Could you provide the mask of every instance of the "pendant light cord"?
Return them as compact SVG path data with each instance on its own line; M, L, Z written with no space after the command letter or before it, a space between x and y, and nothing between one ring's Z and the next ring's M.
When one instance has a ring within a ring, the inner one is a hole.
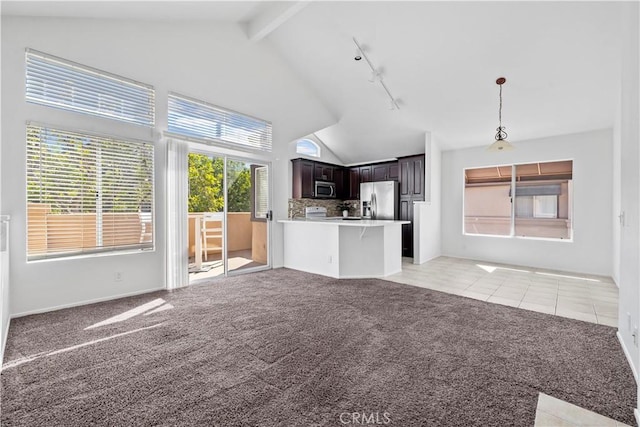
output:
M502 108L502 86L505 82L502 78L497 80L497 82L500 88L499 91L499 127L495 130L497 130L497 132L495 136L495 139L499 141L501 140L505 140L508 136L506 132L502 126L502 120L501 116Z
M501 121L502 100L502 85L498 85L500 86L499 93L499 126L500 130L502 128Z

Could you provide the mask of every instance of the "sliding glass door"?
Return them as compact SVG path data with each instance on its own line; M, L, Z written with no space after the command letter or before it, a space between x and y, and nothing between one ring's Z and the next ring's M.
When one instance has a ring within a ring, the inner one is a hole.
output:
M270 207L269 192L269 165L264 162L192 151L189 155L189 270L190 282L244 272L270 268L269 243L269 211Z

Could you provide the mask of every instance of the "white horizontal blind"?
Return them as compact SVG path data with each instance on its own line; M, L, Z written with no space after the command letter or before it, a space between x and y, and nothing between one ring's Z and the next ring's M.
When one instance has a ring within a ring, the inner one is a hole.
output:
M272 148L272 127L270 122L225 109L200 101L169 93L168 104L168 131L182 136L210 139L241 147L270 152Z
M153 248L153 147L151 143L127 141L82 133L27 125L27 252L29 260L117 250L146 249Z
M122 77L29 49L26 50L26 100L33 103L148 126L153 126L155 118L155 93L153 87Z
M268 170L266 165L255 169L255 207L254 216L257 218L266 218L268 210L268 192L269 188L268 183Z

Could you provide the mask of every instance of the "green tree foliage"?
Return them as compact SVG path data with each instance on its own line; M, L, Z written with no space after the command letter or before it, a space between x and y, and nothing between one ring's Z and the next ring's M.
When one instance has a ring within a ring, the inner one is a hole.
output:
M224 159L219 157L212 158L206 155L190 153L188 162L189 176L189 197L188 204L189 212L222 212L224 204ZM239 162L230 160L227 165L228 187L228 212L250 212L250 203L251 180L249 166L243 162Z
M189 180L189 193L188 206L189 212L218 212L223 210L223 170L222 159L217 158L213 159L205 155L197 154L189 154L188 162Z
M250 212L251 209L250 204L251 178L249 169L242 169L237 175L234 181L229 183L228 194L228 198L229 202L228 209L229 212Z
M150 211L153 198L152 190L153 180L153 145L134 143L99 137L86 137L79 134L31 126L27 130L27 197L29 203L50 204L52 213L91 213L96 211L101 202L103 212L129 212Z

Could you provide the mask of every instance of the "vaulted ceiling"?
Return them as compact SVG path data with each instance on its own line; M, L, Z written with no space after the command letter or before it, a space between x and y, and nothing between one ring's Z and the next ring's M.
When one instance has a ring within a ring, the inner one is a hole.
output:
M201 20L235 22L245 27L249 39L270 45L297 73L338 120L336 124L314 132L345 164L385 159L424 151L424 133L430 131L445 150L489 144L493 139L498 122L498 88L495 79L503 75L508 80L503 88L503 123L512 142L548 136L612 127L619 91L622 2L422 2L378 1L337 2L331 1L291 2L159 2L149 7L150 2L2 2L3 14L174 20ZM390 111L390 100L379 83L370 83L371 71L364 61L354 61L355 47L352 37L356 37L401 108Z

